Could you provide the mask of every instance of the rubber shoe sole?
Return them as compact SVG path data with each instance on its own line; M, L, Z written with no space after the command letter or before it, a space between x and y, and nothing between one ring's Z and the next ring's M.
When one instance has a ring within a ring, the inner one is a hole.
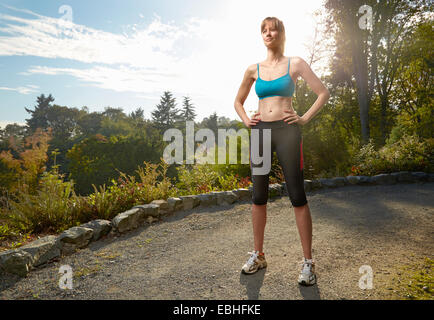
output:
M267 267L267 262L263 262L265 263L261 263L256 270L254 270L251 272L246 272L243 268L241 272L244 274L248 275L253 274L259 271L259 270Z
M313 274L313 279L310 279L307 281L303 279L301 281L299 278L298 282L300 285L307 286L311 286L315 284L316 284L317 279L315 274Z

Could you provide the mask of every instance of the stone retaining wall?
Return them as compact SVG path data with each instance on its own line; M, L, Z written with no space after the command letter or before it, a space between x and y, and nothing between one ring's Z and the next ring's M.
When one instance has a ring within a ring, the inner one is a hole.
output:
M110 221L98 219L69 229L56 236L47 236L34 241L17 249L9 250L0 253L0 272L11 273L24 277L33 269L43 264L48 263L53 259L74 253L78 249L88 246L90 242L96 241L103 236L109 234L120 234L137 228L147 222L150 223L162 217L178 211L192 209L196 207L219 206L229 205L239 201L250 201L252 194L252 185L247 189L239 189L231 191L225 191L211 192L206 194L172 197L165 200L155 200L148 204L139 205L117 215ZM434 173L410 172L405 171L386 174L380 174L373 176L357 176L337 177L328 179L306 180L304 182L306 192L324 188L332 188L350 185L373 185L420 182L434 182ZM269 184L269 198L280 197L288 194L285 183L279 184Z

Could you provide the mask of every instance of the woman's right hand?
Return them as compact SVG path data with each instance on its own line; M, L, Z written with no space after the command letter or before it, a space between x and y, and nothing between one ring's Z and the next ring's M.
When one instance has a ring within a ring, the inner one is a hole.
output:
M246 122L244 122L247 127L250 128L254 126L261 120L258 116L260 115L260 112L258 112L254 114L251 119L250 119Z

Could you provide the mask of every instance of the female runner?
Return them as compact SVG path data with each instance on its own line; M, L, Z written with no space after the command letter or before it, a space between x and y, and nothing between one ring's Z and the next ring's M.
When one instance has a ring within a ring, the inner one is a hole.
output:
M263 145L263 129L271 129L271 152L275 151L284 174L288 194L293 207L304 256L298 283L304 285L311 285L316 283L316 276L314 272L314 261L312 257L312 220L304 189L302 139L300 126L309 122L320 110L330 97L329 92L307 63L300 57L284 57L285 29L282 21L274 17L266 17L261 24L261 32L263 41L267 51L267 57L264 61L249 66L246 71L234 103L236 111L246 126L259 131L259 152L262 153ZM247 253L251 256L241 269L244 274L252 274L267 266L263 249L263 243L267 209L269 178L269 174L257 175L252 174L253 191L252 196L252 218L254 241L254 251ZM302 77L317 95L317 100L303 116L299 116L292 106L292 99L298 77ZM259 100L259 109L250 119L246 114L243 105L255 80L255 90ZM251 168L258 165L250 161ZM252 152L250 147L250 160L252 160Z

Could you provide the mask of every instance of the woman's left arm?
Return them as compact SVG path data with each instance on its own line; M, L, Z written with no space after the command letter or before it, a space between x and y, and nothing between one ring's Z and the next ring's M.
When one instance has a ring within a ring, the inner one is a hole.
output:
M298 118L297 122L303 125L309 122L320 110L328 100L330 98L330 94L328 90L321 81L315 74L305 60L299 57L293 59L294 61L294 70L296 71L296 75L300 76L306 81L308 85L318 96L315 102L303 116Z

